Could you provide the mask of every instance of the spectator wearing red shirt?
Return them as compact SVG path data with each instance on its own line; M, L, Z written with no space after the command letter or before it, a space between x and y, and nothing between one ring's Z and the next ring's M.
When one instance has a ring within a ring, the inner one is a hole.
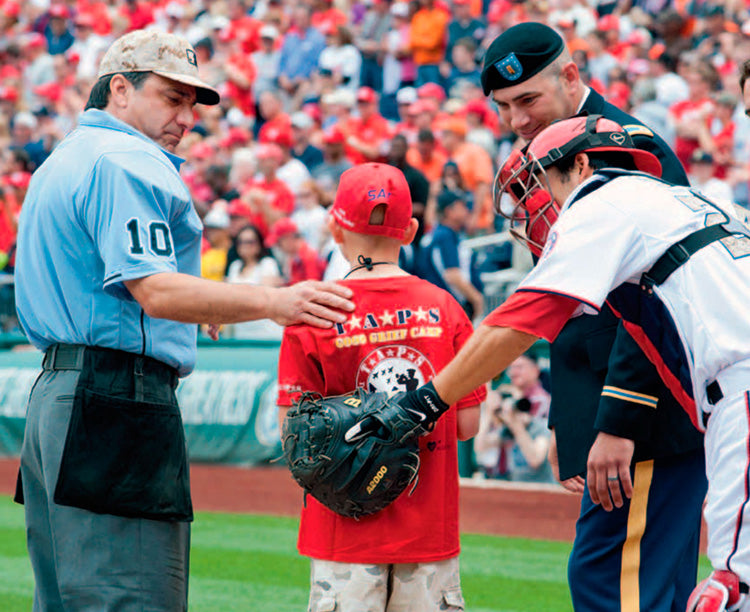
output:
M733 165L733 159L735 139L736 125L733 119L737 104L737 98L729 92L722 92L715 96L715 102L713 118L711 125L700 131L699 140L701 149L710 153L715 163L714 176L719 179L725 179Z
M226 80L225 87L226 96L233 101L236 107L240 109L245 116L255 116L255 103L253 95L253 85L256 75L256 68L250 56L244 51L243 42L230 28L220 32L219 38L229 46L229 53L222 65Z
M127 24L126 32L143 29L154 22L154 15L153 6L150 2L135 0L126 0L118 9L119 15L127 19Z
M378 101L376 92L368 87L361 87L357 92L356 98L359 115L350 119L345 129L347 133L347 155L354 164L377 161L384 157L386 145L391 136L391 130L387 120L378 113Z
M291 129L291 121L289 115L284 112L282 100L278 92L272 91L265 91L260 96L258 102L258 108L260 117L263 121L257 134L259 142L270 142L273 140L269 137L269 133L282 130L286 131Z
M310 180L310 172L301 161L295 158L292 153L292 148L294 144L294 134L292 126L279 126L273 125L262 131L259 139L261 143L272 143L278 146L281 156L280 164L276 172L277 178L284 182L290 191L296 196L304 183Z
M251 54L261 48L260 39L260 30L263 25L262 22L248 15L248 2L245 0L228 0L226 9L230 22L227 34L233 39L238 41L241 51L247 54Z
M278 178L277 172L282 162L283 155L279 146L272 143L264 143L256 146L256 158L260 177L250 181L243 192L242 197L255 211L260 213L263 222L255 223L263 233L279 219L290 215L294 209L294 195L285 182Z
M307 280L321 280L325 269L325 262L315 250L303 240L296 225L290 218L281 218L273 224L266 241L269 246L276 246L283 256L283 273L288 285Z
M676 135L674 149L675 153L687 172L690 172L691 154L700 147L699 136L702 131L710 128L714 116L715 106L711 96L719 80L718 74L715 68L706 62L698 62L690 67L685 76L688 84L689 95L688 99L674 104L669 109L669 119L674 126Z
M186 168L183 173L183 179L188 187L193 198L194 203L199 213L206 213L210 204L214 200L214 195L206 180L205 176L206 172L211 165L216 152L212 146L206 142L200 141L193 145L189 150L187 158L188 163Z
M311 17L310 24L324 34L330 31L335 31L337 27L347 25L348 19L345 13L333 5L333 0L318 0L313 3L314 12Z
M101 36L107 36L111 33L112 29L111 17L106 3L100 0L77 0L75 6L75 13L77 17L85 14L91 17L93 24L93 30L96 35Z

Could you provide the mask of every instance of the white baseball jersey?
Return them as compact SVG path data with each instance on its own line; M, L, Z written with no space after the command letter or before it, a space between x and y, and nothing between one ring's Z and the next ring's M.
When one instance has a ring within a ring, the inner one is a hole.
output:
M542 292L568 296L582 303L578 310L599 309L606 300L623 319L627 328L657 367L669 388L688 412L696 426L703 430L702 412L710 412L711 407L706 398L706 387L730 366L750 359L750 238L738 235L710 244L697 252L649 295L640 289L640 279L670 246L701 228L733 218L741 231L750 231L736 219L735 209L730 205L709 202L684 187L675 187L639 173L628 173L614 178L606 172L593 177L578 187L565 204L550 234L540 261L519 287L518 292ZM745 365L750 373L750 360Z

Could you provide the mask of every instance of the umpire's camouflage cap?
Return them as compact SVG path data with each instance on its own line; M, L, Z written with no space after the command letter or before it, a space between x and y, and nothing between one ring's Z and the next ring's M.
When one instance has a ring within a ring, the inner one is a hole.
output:
M195 87L196 91L196 101L202 104L213 105L218 104L220 97L218 92L199 78L196 55L193 46L185 39L173 34L157 30L137 30L124 35L116 40L104 55L99 66L98 78L116 73L129 72L150 72Z

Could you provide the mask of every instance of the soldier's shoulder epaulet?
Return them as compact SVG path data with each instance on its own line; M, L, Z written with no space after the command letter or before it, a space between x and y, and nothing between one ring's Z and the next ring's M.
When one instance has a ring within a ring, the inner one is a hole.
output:
M627 125L623 125L623 127L631 137L640 136L644 136L652 138L654 137L653 131L643 125L637 124L629 124Z

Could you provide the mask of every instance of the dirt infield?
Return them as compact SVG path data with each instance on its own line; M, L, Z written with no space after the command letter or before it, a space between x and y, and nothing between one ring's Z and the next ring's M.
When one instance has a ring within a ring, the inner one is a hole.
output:
M578 511L579 498L556 487L534 488L504 484L468 481L461 486L461 530L466 532L521 536L569 541L573 538L575 521ZM247 468L212 465L192 465L191 476L194 504L197 510L271 514L286 516L297 516L302 498L300 490L284 468ZM18 459L0 459L0 494L13 494L15 488Z
M580 500L578 496L552 485L528 485L487 481L463 480L461 488L460 527L462 532L525 537L565 541L573 541ZM192 464L191 479L195 510L266 514L296 517L302 500L301 491L286 470L280 467L249 468ZM15 489L18 459L0 459L0 494L12 495ZM705 551L706 529L703 525L701 550Z

